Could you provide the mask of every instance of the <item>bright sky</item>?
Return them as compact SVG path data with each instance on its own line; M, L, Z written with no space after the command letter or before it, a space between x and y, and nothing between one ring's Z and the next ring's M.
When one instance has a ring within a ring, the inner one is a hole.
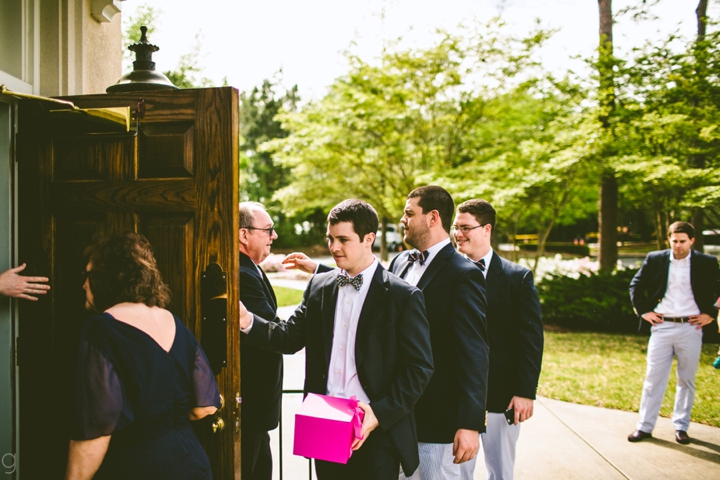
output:
M219 85L226 76L229 84L243 91L249 90L282 68L285 87L297 84L303 99L322 96L327 85L347 70L342 51L349 49L367 60L377 57L384 39L393 39L402 36L419 46L428 45L432 38L430 32L437 27L451 29L461 22L475 18L484 21L502 12L503 17L515 32L528 31L538 18L542 27L560 29L541 52L543 64L553 71L582 68L580 63L570 59L574 55L590 56L598 44L598 4L595 0L418 0L125 0L122 14L133 14L138 7L147 2L163 11L151 42L161 47L154 57L160 71L174 69L181 54L191 51L197 33L201 31L204 75ZM659 19L638 23L623 17L614 27L615 49L620 54L651 40L656 41L676 31L690 38L695 37L697 0L662 0L652 11ZM631 2L638 3L642 0L615 0L613 10L617 11ZM716 19L720 4L711 1L710 16Z

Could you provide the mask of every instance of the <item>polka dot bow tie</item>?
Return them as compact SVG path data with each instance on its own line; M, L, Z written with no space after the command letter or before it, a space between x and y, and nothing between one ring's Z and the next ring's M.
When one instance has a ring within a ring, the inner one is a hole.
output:
M429 256L429 252L427 250L422 252L419 252L418 250L414 250L409 253L408 259L410 263L414 263L418 260L420 265L424 265L425 262Z
M359 291L363 283L363 275L359 274L351 279L347 274L339 274L337 277L337 281L339 288L344 286L350 284L354 287L356 291Z

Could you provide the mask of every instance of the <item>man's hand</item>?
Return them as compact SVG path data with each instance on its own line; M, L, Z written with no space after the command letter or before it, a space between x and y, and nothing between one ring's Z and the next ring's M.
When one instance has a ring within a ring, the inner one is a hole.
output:
M524 397L514 396L509 404L508 409L514 408L514 425L518 425L518 423L523 422L528 419L531 418L534 412L534 400Z
M252 325L252 315L246 308L240 300L239 305L240 316L239 321L239 326L240 330L244 330Z
M652 326L657 325L661 323L663 323L663 316L654 312L648 312L644 314L643 313L642 318L646 321L648 321Z
M51 287L38 282L47 282L50 280L45 277L24 277L17 274L26 268L26 264L24 263L16 268L12 268L0 274L0 294L9 297L19 298L34 301L39 299L32 295L39 295L46 294Z
M318 264L312 260L306 255L300 252L293 252L284 258L281 263L283 265L288 269L297 269L306 273L314 274L317 268Z
M703 313L699 315L695 315L688 317L690 318L689 323L692 325L696 325L696 329L700 329L704 326L712 322L714 318L707 314Z
M363 444L370 434L379 424L379 422L372 409L368 404L358 401L358 405L365 413L362 425L362 439L354 439L352 446L353 451L358 450Z
M473 459L479 450L479 432L477 431L464 429L458 429L455 436L453 446L454 464L460 464Z

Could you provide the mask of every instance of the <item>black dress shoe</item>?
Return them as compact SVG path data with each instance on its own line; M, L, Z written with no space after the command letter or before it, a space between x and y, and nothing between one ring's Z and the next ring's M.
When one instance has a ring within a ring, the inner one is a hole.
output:
M643 440L647 438L651 438L652 434L651 433L647 433L640 430L637 430L628 436L628 441L631 442L638 442Z
M684 444L689 444L690 442L690 438L687 434L687 432L680 430L675 431L675 436L677 443Z

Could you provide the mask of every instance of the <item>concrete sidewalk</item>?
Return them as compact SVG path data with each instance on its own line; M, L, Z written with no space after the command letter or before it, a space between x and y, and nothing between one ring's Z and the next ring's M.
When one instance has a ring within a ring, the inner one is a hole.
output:
M582 480L607 479L657 480L670 479L677 480L720 479L720 428L693 423L688 431L691 441L690 445L681 445L675 442L671 419L659 418L652 438L638 443L629 443L626 438L635 428L638 417L637 412L627 412L574 404L540 397L536 402L534 416L523 424L517 447L515 480L541 480L574 479ZM284 463L283 480L305 480L309 478L307 460L292 455L294 413L301 403L301 395L285 395L283 402L283 455ZM295 355L285 356L284 389L303 389L305 355L304 350ZM273 454L275 461L273 479L279 479L278 429L271 433ZM485 480L485 467L481 452L476 466L475 480ZM286 318L294 311L294 307L285 307L278 310L280 318ZM282 282L288 287L303 288L300 282Z

